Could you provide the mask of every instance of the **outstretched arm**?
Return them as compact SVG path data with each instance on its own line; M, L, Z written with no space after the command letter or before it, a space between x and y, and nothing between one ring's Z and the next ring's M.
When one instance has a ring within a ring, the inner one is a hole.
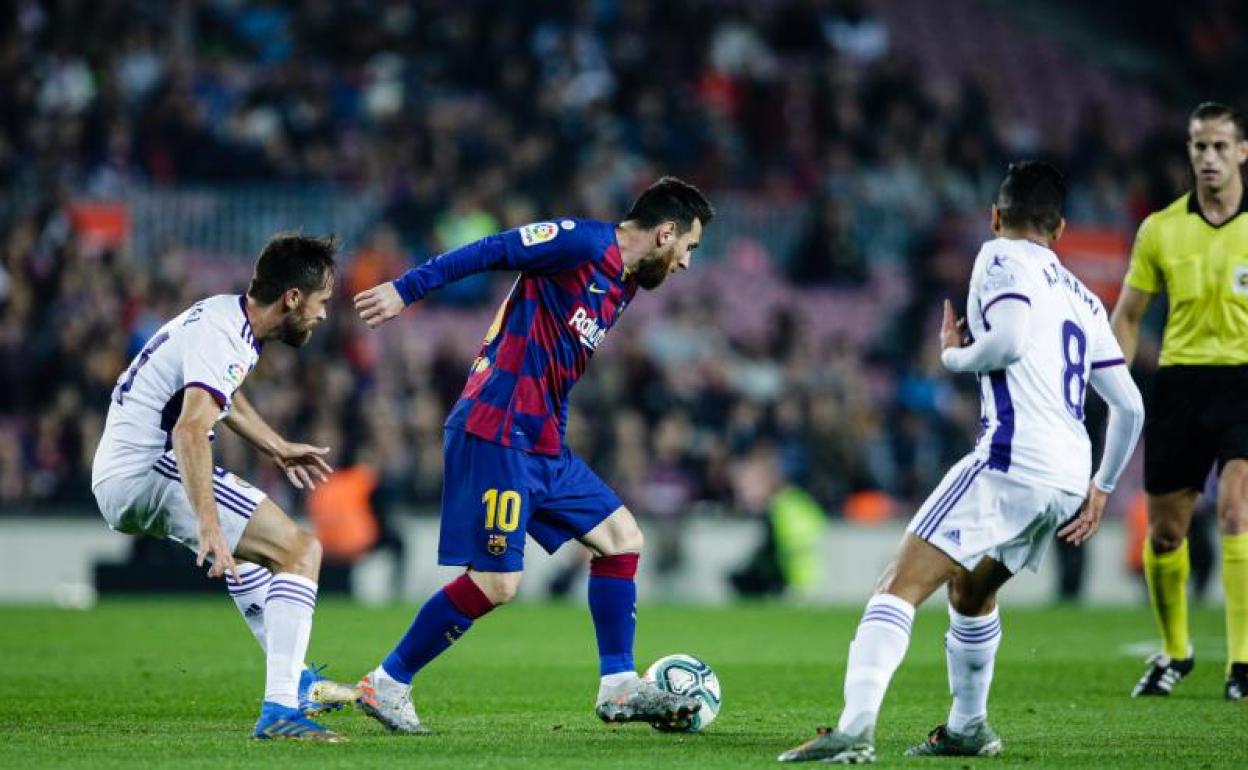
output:
M226 425L260 451L269 456L282 468L290 482L297 488L315 488L314 476L321 481L326 481L332 469L324 459L330 448L289 442L273 429L259 414L239 390L234 393L231 410L224 419Z
M490 270L518 270L530 272L553 272L569 269L597 256L592 248L587 226L565 228L553 222L539 222L492 235L440 255L408 271L393 281L384 283L360 293L354 299L356 310L369 327L373 328L396 316L407 306L420 301L429 293L445 285L470 275Z

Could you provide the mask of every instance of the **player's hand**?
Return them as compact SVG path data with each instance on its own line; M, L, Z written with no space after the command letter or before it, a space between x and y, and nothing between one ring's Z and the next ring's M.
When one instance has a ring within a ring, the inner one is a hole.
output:
M956 318L951 302L947 298L943 304L943 311L940 338L942 351L949 348L959 348L964 346L966 334L966 320Z
M1077 546L1082 544L1098 531L1103 515L1105 506L1109 495L1091 484L1086 498L1077 515L1058 532L1058 537L1071 544Z
M283 442L279 444L269 443L270 452L274 460L286 475L289 481L298 489L316 489L316 480L326 482L333 469L324 458L330 451L330 447L319 447L301 443Z
M374 287L359 293L354 298L354 306L361 319L371 328L375 328L385 322L396 316L403 311L406 305L392 282L387 281Z
M218 521L201 518L197 524L198 537L200 545L197 554L196 565L201 568L207 560L211 559L211 564L207 573L209 578L223 577L228 569L236 582L241 582L238 569Z

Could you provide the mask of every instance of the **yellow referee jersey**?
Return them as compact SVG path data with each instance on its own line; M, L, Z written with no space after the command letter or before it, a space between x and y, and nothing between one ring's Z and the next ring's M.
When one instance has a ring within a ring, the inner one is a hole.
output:
M1159 365L1229 365L1248 364L1248 190L1237 213L1221 226L1210 225L1199 209L1196 196L1191 192L1146 218L1138 231L1125 281L1128 286L1154 294L1164 290L1168 294L1169 306Z

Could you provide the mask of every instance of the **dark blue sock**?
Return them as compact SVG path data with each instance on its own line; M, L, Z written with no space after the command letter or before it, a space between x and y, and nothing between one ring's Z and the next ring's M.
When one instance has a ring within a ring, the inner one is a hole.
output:
M444 590L439 590L423 606L413 622L392 652L383 660L382 667L391 677L402 683L410 683L415 674L431 661L447 649L473 625L473 619L456 607Z
M596 558L591 564L588 594L591 615L594 623L600 660L600 675L636 671L633 655L633 648L636 626L636 584L633 578L637 560L636 553Z

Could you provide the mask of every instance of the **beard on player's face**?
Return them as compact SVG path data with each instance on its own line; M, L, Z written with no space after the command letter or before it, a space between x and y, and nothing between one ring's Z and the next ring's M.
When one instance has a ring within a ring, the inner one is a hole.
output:
M275 331L274 336L284 343L296 348L304 346L310 339L314 327L326 317L326 305L332 296L333 284L331 278L323 288L312 292L295 295L295 305L287 310L280 324Z
M278 339L289 346L297 348L305 345L310 339L312 332L312 321L302 319L298 309L287 315L278 330Z
M310 312L309 299L305 297L299 301L298 305L288 311L276 331L276 337L283 343L296 348L304 346L310 339L313 328L319 319L317 314Z
M651 290L662 284L671 271L674 249L670 247L668 249L657 251L640 260L637 265L635 273L638 284L642 289Z

